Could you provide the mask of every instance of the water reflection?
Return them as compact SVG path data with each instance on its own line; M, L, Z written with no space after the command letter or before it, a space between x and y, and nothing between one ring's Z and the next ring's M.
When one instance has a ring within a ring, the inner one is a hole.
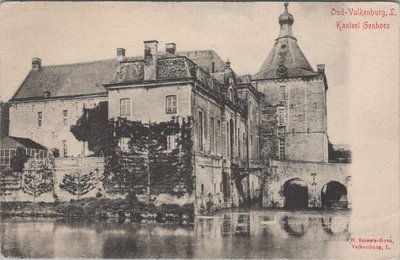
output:
M349 217L347 213L339 214L312 212L263 211L237 212L226 212L214 217L200 217L196 219L195 225L190 227L176 226L163 226L156 224L136 224L128 221L120 222L116 220L98 221L81 220L81 221L42 219L3 219L0 225L0 230L2 239L1 248L3 255L17 257L44 257L48 258L59 257L121 258L304 258L323 257L329 247L336 248L347 246L346 240L349 236ZM328 250L332 253L336 253L341 250ZM298 250L310 247L314 250Z

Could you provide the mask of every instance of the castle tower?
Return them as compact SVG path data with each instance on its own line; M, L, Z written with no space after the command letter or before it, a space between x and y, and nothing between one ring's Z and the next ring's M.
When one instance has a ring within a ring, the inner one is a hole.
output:
M297 43L297 39L294 37L292 29L294 18L288 11L288 3L285 3L285 11L279 16L280 32L272 49L259 70L252 78L254 84L260 92L264 94L261 107L261 125L260 134L261 154L264 159L270 158L284 160L311 161L328 162L328 156L326 92L328 88L323 65L317 65L317 71L313 70Z

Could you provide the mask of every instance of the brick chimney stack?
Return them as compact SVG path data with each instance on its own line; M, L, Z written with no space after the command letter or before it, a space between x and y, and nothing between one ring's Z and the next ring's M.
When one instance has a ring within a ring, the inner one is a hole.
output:
M325 71L325 64L318 64L317 67L317 71L320 73L324 73Z
M41 59L37 57L33 57L35 58L32 58L32 70L40 70L41 66Z
M150 40L152 41L145 41L144 44L144 80L155 80L157 75L158 52L158 41L154 40Z
M174 43L167 43L166 46L166 52L173 54L177 53L176 52L176 44Z
M117 48L117 59L120 63L121 62L125 60L125 56L126 50L123 48Z

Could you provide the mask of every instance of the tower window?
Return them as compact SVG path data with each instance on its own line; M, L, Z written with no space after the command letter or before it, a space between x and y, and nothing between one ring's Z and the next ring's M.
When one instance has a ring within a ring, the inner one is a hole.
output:
M284 160L285 158L285 139L279 139L279 158L280 160Z
M317 103L314 103L314 108L317 108Z

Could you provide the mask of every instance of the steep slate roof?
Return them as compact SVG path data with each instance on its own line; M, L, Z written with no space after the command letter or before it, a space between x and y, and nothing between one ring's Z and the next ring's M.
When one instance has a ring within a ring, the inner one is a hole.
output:
M11 100L40 99L44 97L44 91L50 91L50 97L56 97L107 93L102 84L109 82L114 75L118 67L118 63L116 59L110 59L108 60L104 60L89 62L63 65L43 66L38 70L31 70L26 78Z
M262 65L258 73L253 76L253 79L262 79L286 77L296 77L318 75L313 69L302 52L297 43L297 39L292 35L292 25L294 22L294 17L287 11L287 6L286 4L284 13L280 15L279 22L281 27L279 36L276 40L272 49ZM285 73L279 74L278 70L282 64L285 68Z
M1 140L1 149L15 149L18 147L33 149L44 150L48 150L45 147L28 138L16 137L11 136L7 136Z
M212 73L212 65L214 62L214 72L223 72L225 68L225 63L220 57L214 50L201 50L197 51L184 51L176 53L180 56L184 56L188 58L198 65L202 67L206 72Z
M105 94L106 90L103 84L122 82L121 79L117 80L116 77L119 66L119 62L115 59L102 60L82 63L71 64L42 66L39 70L31 70L24 81L14 95L10 101L44 99L44 91L50 91L50 97L59 97L100 94ZM159 79L169 76L164 68L172 61L167 61L162 59L181 56L185 56L194 61L205 70L211 72L212 64L214 62L215 71L223 71L225 63L213 50L206 50L202 51L197 51L179 52L177 55L166 52L158 52L159 62ZM125 76L124 80L137 80L143 77L143 56L137 56L135 57L127 57L123 63L127 72ZM171 76L178 78L191 75L183 75L183 71ZM176 60L176 62L182 62L182 58L180 61ZM192 63L190 60L185 63Z

